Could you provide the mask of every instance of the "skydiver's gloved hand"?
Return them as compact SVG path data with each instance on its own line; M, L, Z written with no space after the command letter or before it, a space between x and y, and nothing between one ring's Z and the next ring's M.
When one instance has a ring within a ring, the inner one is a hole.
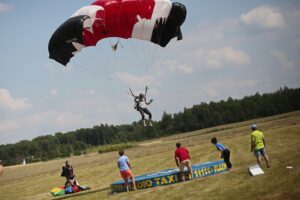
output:
M153 99L150 99L150 103L153 102Z

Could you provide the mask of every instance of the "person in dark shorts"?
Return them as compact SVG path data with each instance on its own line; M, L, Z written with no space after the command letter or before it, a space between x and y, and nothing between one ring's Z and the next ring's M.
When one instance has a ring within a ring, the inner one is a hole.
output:
M232 163L230 161L230 150L223 145L223 144L218 142L216 137L214 137L211 139L211 143L215 145L218 151L219 150L221 153L221 158L223 158L226 165L229 171L232 171Z
M79 186L79 184L77 180L75 179L75 175L73 169L73 167L67 159L65 162L65 166L62 167L62 172L61 176L64 177L66 177L66 181L65 186L70 185L75 185Z

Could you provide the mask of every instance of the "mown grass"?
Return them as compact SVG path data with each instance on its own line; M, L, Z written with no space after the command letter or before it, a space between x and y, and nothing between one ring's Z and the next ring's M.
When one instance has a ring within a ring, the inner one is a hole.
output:
M115 151L119 151L121 149L125 150L126 149L132 148L133 147L138 145L131 143L122 143L120 144L115 144L109 145L99 146L98 148L98 152L99 154L107 152Z
M175 168L174 156L175 144L178 140L190 149L193 163L200 163L219 159L219 153L210 142L211 137L215 136L231 150L232 161L235 171L193 180L183 183L126 193L111 195L109 187L110 183L121 179L116 164L118 157L117 149L112 152L71 157L69 159L73 166L80 184L92 186L92 190L72 195L56 198L52 197L49 192L53 187L62 185L65 179L60 177L61 167L64 163L63 159L5 168L4 174L0 179L0 199L63 199L67 198L78 199L109 199L113 200L126 199L206 199L299 199L300 195L300 136L300 111L291 113L238 123L209 128L188 133L175 135L145 142L132 144L133 146L125 151L129 158L133 167L133 174L138 175L170 168ZM264 131L267 143L267 148L271 161L271 168L268 169L264 167L265 175L255 177L251 177L248 172L248 166L255 164L255 159L250 151L249 124L256 123ZM293 169L287 169L286 166L293 166Z

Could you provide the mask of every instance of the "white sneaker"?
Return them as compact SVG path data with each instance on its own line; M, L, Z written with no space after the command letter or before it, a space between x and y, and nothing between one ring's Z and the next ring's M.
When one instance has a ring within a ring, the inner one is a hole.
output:
M145 121L143 121L143 126L146 127L147 125Z
M149 126L153 126L151 120L149 123Z

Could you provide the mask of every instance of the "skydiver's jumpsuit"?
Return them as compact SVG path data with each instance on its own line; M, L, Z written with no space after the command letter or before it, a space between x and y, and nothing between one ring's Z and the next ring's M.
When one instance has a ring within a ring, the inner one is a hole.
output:
M150 111L147 109L147 105L148 105L150 104L146 102L146 98L144 96L143 98L135 97L134 102L135 100L135 106L136 110L140 112L142 119L143 120L145 120L145 116L144 113L145 113L149 116L149 120L153 119L152 118L152 115Z

